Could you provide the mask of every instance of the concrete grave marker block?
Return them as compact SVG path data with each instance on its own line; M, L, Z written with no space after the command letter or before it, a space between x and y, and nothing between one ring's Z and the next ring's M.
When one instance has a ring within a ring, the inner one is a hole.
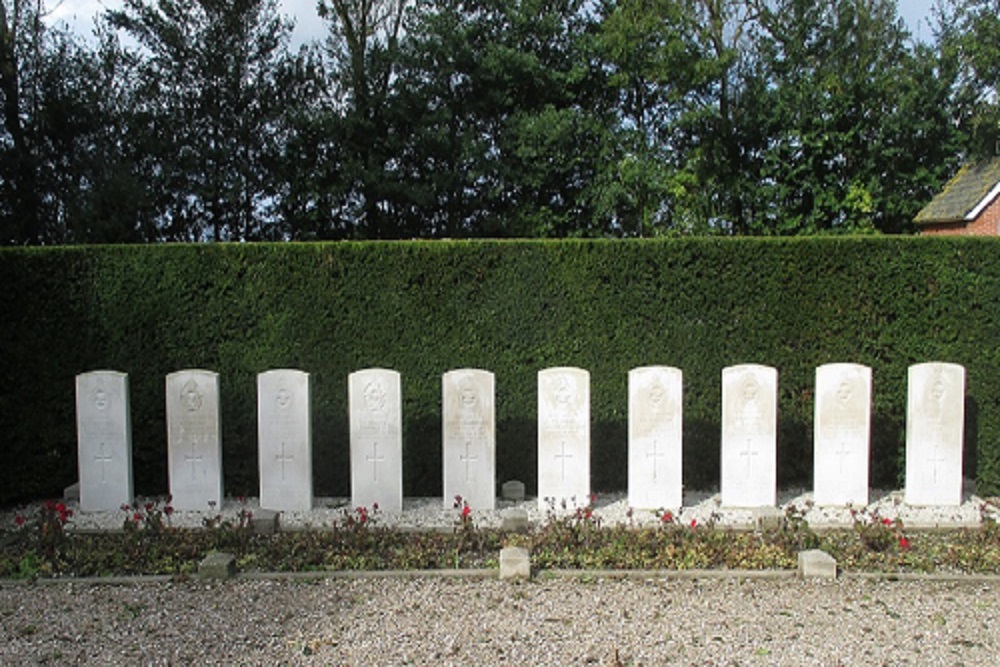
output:
M827 364L816 369L814 433L814 501L819 506L866 506L869 500L869 467L872 373L870 368L855 364Z
M449 371L442 376L442 411L444 506L450 509L456 496L460 496L473 510L493 510L495 506L495 375L488 371L471 369Z
M959 506L962 501L962 468L965 396L965 369L961 365L946 363L925 363L909 367L906 430L905 503L919 506Z
M754 507L775 506L777 497L776 460L777 414L777 370L771 367L750 364L725 368L722 374L722 401L721 502L724 507Z
M837 574L837 564L835 558L820 549L809 550L798 552L798 567L800 578L836 579Z
M223 490L221 423L219 408L219 383L217 373L205 370L181 370L166 377L166 407L168 434L168 474L173 507L177 510L208 511L221 509Z
M676 368L657 366L632 369L629 373L629 406L628 501L631 508L643 509L680 508L682 503L683 372Z
M312 507L312 442L309 374L298 370L277 369L258 374L258 448L261 508L279 511L309 511Z
M564 503L568 509L589 505L590 487L590 383L589 372L583 369L562 367L542 370L538 374L538 500L541 509L547 510L549 501L553 501L558 511Z
M500 555L500 569L499 576L501 580L517 578L530 579L531 573L530 555L527 549L523 547L506 547L501 550Z
M113 371L93 371L76 376L76 403L78 446L79 486L80 511L116 511L124 504L131 504L133 500L132 437L131 430L128 374Z
M353 506L372 508L376 503L383 511L402 511L402 419L400 374L394 370L374 368L350 373L348 393L349 397L352 499Z

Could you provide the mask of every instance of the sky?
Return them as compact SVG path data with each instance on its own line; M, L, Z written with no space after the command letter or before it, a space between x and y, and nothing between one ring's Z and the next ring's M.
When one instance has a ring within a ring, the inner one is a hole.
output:
M92 32L93 18L108 8L116 7L120 3L115 0L58 0L47 0L52 19L65 21L78 33L88 35ZM296 28L293 34L293 43L301 43L314 40L320 40L325 36L326 28L316 13L316 0L281 0L282 11L295 17L296 21ZM928 21L934 0L898 0L900 14L915 37L925 40L931 40L931 32Z

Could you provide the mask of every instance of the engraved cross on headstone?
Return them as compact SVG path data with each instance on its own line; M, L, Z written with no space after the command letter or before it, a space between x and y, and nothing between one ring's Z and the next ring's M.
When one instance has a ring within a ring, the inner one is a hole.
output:
M742 457L746 457L747 461L747 477L752 479L752 457L759 456L759 452L753 448L751 439L747 438L747 449L738 454Z
M290 455L286 453L286 444L283 440L281 444L281 453L275 456L276 461L280 462L281 466L281 479L283 483L285 480L285 472L286 464L294 460L294 456Z
M386 461L384 456L379 457L377 452L378 442L374 442L372 447L373 451L371 456L366 456L366 460L372 463L373 467L373 482L378 483L378 463Z
M202 455L195 456L196 442L192 440L191 443L191 451L190 455L185 455L185 461L191 463L191 480L196 482L196 464L201 462L204 459Z
M471 482L470 471L470 464L474 461L478 461L479 456L474 456L470 454L471 442L467 441L465 443L465 455L460 454L459 459L465 464L466 476L466 481L467 483Z
M839 471L842 475L844 471L845 459L850 456L852 452L847 447L845 441L840 441L838 449L833 453L838 457L839 463Z
M946 457L939 452L940 444L935 442L934 449L934 455L926 460L932 464L933 478L933 483L937 484L938 465L946 461Z
M100 454L95 457L95 462L101 463L102 474L101 481L102 485L106 483L106 464L112 462L112 457L106 453L106 444L101 441L100 448Z
M574 458L573 454L566 454L566 443L564 439L560 443L561 449L561 453L555 455L555 458L561 460L561 481L565 482L565 467L567 458Z
M658 440L654 438L652 444L652 449L646 452L646 459L653 458L652 478L655 482L657 479L657 458L664 458L667 454L658 451Z

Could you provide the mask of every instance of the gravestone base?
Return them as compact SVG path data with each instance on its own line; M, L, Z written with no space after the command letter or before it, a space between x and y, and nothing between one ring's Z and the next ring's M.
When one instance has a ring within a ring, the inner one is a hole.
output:
M758 531L768 531L781 529L785 523L785 515L783 511L777 508L770 507L754 508L752 515L754 527Z
M530 579L531 574L530 557L528 550L522 547L506 547L500 551L500 567L499 576L501 580L505 580L517 578Z
M837 573L837 564L834 558L822 550L814 549L805 551L799 552L798 557L798 568L799 576L804 579L810 578L823 579L836 579Z
M221 552L209 553L200 563L198 571L200 579L204 580L209 579L231 579L235 574L235 556L231 554Z
M501 530L506 531L523 533L528 531L529 527L529 523L528 514L526 510L518 508L510 508L505 510L501 514Z

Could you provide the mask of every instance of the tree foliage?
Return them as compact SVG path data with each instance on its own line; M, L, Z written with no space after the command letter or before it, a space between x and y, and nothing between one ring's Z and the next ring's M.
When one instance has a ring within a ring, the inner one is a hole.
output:
M102 16L89 42L50 23L41 0L0 0L0 240L3 244L284 239L693 235L769 235L913 232L912 218L963 161L994 152L1000 139L998 15L992 0L940 0L933 40L924 43L909 36L893 0L319 0L318 11L328 33L320 43L291 46L292 20L280 14L276 0L129 0Z

